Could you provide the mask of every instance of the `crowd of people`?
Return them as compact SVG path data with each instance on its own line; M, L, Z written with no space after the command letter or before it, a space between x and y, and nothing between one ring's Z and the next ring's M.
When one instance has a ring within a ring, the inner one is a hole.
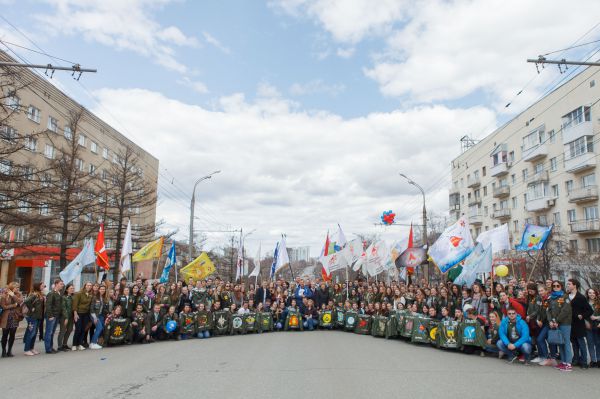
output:
M37 338L44 343L44 353L52 354L63 351L99 350L104 346L197 338L206 339L216 335L233 335L288 330L336 329L392 339L401 339L482 356L506 357L508 362L552 366L561 371L571 371L573 366L600 368L600 298L597 291L591 288L582 293L579 281L571 278L565 283L556 280L530 281L510 279L507 284L477 281L471 288L455 285L449 282L430 285L425 279L414 283L354 280L341 284L298 278L293 281L265 281L259 286L232 283L218 278L195 281L181 281L165 284L140 278L130 282L124 278L115 284L86 282L77 293L72 285L57 279L49 289L42 283L36 283L28 295L21 294L18 283L12 281L0 294L0 327L2 331L2 358L12 357L17 328L22 320L27 321L23 339L25 356L34 356L40 353L35 348Z

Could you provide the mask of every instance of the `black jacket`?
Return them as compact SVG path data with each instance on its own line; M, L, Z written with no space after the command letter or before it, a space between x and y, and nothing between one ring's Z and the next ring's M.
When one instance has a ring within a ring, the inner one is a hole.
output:
M589 319L590 316L593 315L593 310L589 304L585 296L578 292L577 293L571 302L572 313L571 336L573 338L578 338L585 337L586 335L585 319ZM577 316L582 315L582 320Z
M330 294L328 289L323 290L319 287L315 292L314 296L315 306L317 309L321 309L321 308L323 304L327 305L330 298Z
M256 306L259 302L264 304L264 299L271 299L271 293L269 289L264 289L263 287L259 287L256 291L254 300ZM264 295L266 290L266 296Z

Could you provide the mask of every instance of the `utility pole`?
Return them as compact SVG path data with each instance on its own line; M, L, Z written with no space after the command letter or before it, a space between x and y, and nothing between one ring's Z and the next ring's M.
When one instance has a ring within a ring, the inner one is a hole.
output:
M428 247L427 223L427 217L426 204L425 193L422 187L402 173L399 173L399 175L407 180L409 184L413 185L419 189L422 195L423 203L422 213L423 235L423 245ZM430 271L430 267L429 262L427 262L426 268L426 272L428 283L431 278Z
M204 180L209 179L215 174L220 173L220 170L217 170L208 175L205 176L197 180L194 185L190 205L190 218L188 251L189 261L191 262L193 259L193 243L194 233L193 226L194 218L195 196L195 191L197 186L200 182Z
M564 73L568 69L568 65L587 66L600 66L600 62L591 62L573 61L569 61L565 59L557 60L547 60L544 56L540 55L537 59L527 59L527 63L534 63L536 67L538 73L540 73L539 65L543 69L545 64L554 64L558 65L560 73Z

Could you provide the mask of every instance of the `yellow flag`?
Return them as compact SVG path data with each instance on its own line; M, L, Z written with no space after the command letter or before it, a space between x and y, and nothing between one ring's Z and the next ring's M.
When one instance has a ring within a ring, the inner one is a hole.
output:
M187 281L190 277L195 281L201 280L207 277L215 272L216 270L215 266L206 253L202 252L200 256L199 256L190 263L181 269L180 272L182 276Z
M162 249L164 240L164 236L158 239L147 244L133 255L132 260L134 262L139 262L141 261L160 258L162 254Z

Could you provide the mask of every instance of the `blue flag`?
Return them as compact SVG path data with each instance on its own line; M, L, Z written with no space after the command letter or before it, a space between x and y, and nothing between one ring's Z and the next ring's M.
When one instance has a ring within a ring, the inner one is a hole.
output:
M273 277L274 277L277 264L278 255L279 251L279 242L278 242L275 249L273 258L273 262L271 267L270 278L273 279Z
M553 225L549 226L541 226L526 224L523 234L522 238L521 243L514 248L519 251L539 250L543 249L543 247L547 239L551 232Z
M175 242L173 242L168 254L167 259L160 278L160 283L164 283L168 282L169 278L169 275L171 267L176 264L176 255Z

